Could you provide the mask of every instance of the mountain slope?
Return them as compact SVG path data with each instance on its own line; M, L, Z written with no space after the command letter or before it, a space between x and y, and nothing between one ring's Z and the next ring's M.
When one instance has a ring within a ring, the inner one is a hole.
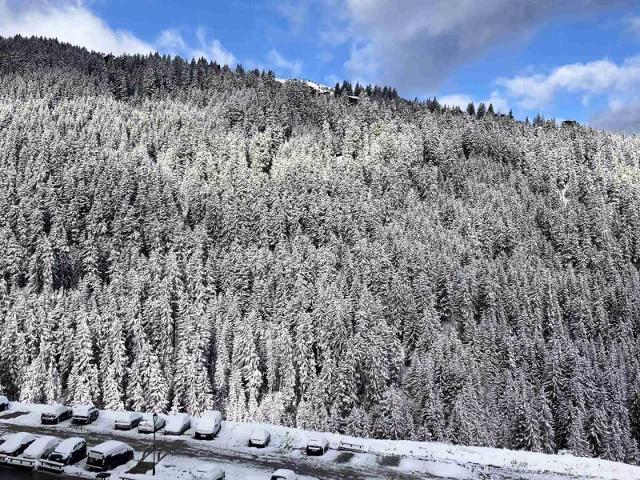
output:
M640 253L639 140L577 127L534 126L498 116L475 117L438 108L437 104L364 96L355 105L346 98L323 95L299 82L278 82L271 75L155 56L105 57L47 39L0 39L0 244L5 253L0 259L0 382L5 392L28 402L94 402L109 409L184 410L194 414L215 405L231 420L252 420L380 438L431 440L552 452L567 448L580 455L637 463L640 434L639 269Z

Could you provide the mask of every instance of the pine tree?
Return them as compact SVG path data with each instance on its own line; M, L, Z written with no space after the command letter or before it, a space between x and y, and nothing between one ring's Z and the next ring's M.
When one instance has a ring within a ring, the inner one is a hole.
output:
M78 315L73 343L73 362L68 381L68 400L71 405L82 404L93 404L98 397L98 379L97 370L94 363L93 357L91 336L87 322L86 311L81 311Z
M470 102L467 107L466 110L467 114L471 116L475 116L476 115L476 111L475 106L473 102Z
M480 119L484 117L486 115L487 111L486 106L484 103L480 103L477 109L476 118Z

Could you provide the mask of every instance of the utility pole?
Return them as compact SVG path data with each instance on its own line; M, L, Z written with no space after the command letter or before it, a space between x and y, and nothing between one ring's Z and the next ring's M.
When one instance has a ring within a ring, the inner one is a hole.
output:
M153 471L153 475L155 478L156 470L156 438L157 422L158 414L154 411L152 420L153 420Z

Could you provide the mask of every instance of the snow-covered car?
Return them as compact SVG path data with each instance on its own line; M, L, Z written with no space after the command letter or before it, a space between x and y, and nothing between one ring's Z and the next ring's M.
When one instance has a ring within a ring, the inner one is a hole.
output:
M178 414L168 417L164 429L164 433L167 435L182 435L189 429L191 425L191 421L189 416L185 413L178 413Z
M71 465L85 458L87 450L87 445L85 439L78 437L71 437L61 442L48 457L47 460L65 465Z
M73 408L72 424L88 425L97 419L99 415L98 409L93 405L75 405Z
M114 422L114 429L119 430L130 430L137 427L140 423L143 418L142 414L135 412L120 412L117 416Z
M265 429L256 429L251 432L248 443L249 447L253 447L262 448L266 447L270 441L270 433Z
M62 422L71 418L73 413L72 409L64 405L57 404L49 406L41 413L41 423L45 425L49 425L58 424Z
M57 438L50 436L42 436L36 438L24 451L20 456L15 456L7 457L6 463L13 466L22 467L32 469L38 460L45 458L54 450L59 443Z
M298 477L294 471L286 469L278 469L271 475L270 479L273 480L297 480Z
M0 412L4 411L9 409L9 401L7 397L5 396L0 396Z
M225 471L215 466L211 465L202 465L195 470L194 475L194 480L222 480L226 478Z
M19 433L14 433L7 436L5 441L0 446L0 461L6 461L6 458L10 456L17 456L24 452L36 439L34 435L24 432L17 432Z
M307 443L306 450L307 455L312 456L318 456L322 455L327 452L329 446L329 442L325 438L319 437L309 439Z
M133 459L133 449L128 445L122 441L109 440L89 449L87 456L86 469L92 471L104 471L109 470L124 464Z
M197 421L197 424L194 435L196 439L212 439L220 432L222 417L221 412L216 410L206 410L203 414Z
M164 418L158 415L157 415L154 422L153 416L148 416L143 419L140 423L138 427L138 433L151 433L156 432L164 427L166 422Z

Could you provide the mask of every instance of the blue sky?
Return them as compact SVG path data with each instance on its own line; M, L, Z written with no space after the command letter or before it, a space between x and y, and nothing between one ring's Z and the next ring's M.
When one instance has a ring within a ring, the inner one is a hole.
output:
M152 50L185 56L204 56L220 62L274 70L278 76L305 78L332 85L339 79L395 86L403 96L422 98L436 96L445 103L464 105L470 100L492 102L500 110L512 109L517 117L532 116L539 112L548 117L577 120L598 127L627 132L640 132L640 4L635 0L268 0L256 1L80 0L0 0L0 35L44 35L102 51L137 53Z

